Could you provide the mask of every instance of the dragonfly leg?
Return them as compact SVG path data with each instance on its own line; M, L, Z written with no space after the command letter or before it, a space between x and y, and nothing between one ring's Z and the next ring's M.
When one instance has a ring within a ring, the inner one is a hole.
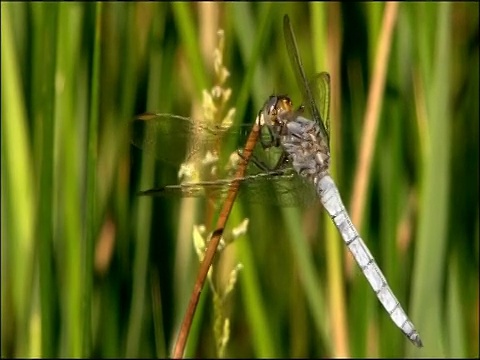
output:
M268 166L265 162L262 161L254 154L251 155L250 161L262 171L267 172L273 172L282 169L284 166L288 161L288 155L286 152L282 152L276 164L272 167ZM244 160L246 159L244 157L239 150L237 150L238 155Z
M277 136L275 136L273 131L269 126L265 125L266 129L267 132L268 130L268 135L269 139L268 140L263 137L264 136L260 137L260 143L263 149L264 150L268 149L272 147L279 147L280 145L280 138Z
M271 168L270 168L254 154L252 154L249 161L253 163L254 164L262 171L268 172L272 170ZM245 159L245 158L239 149L238 151L237 149L237 153L244 161Z
M288 161L288 154L284 151L279 158L276 165L274 166L273 170L277 170L282 168Z

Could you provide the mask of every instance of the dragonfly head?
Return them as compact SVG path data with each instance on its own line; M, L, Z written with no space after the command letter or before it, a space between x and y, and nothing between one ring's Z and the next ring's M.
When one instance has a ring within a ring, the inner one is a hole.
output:
M279 96L272 95L265 103L258 115L258 121L260 125L275 126L282 126L286 120L284 114L292 112L293 108L292 102L288 96L284 95L277 95Z

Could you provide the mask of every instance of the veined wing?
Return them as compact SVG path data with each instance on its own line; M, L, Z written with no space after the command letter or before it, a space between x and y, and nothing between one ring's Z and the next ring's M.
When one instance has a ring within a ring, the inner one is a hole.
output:
M238 197L251 203L265 204L285 206L306 206L315 201L315 190L307 180L299 175L290 167L269 171L260 171L255 164L249 164L246 172L250 175L240 178L227 177L219 179L202 181L190 183L183 183L172 185L166 185L140 192L139 195L158 196L167 198L184 197L204 197L215 202L217 204L222 204L228 192L231 185L236 182L240 182Z
M299 53L295 37L288 15L285 15L283 29L288 56L300 90L301 91L304 104L315 122L319 124L322 136L328 145L329 143L329 134L327 130L329 126L325 121L329 120L330 94L330 81L328 73L321 73L314 77L311 82L307 81L302 62ZM319 100L320 112L318 109L316 100Z
M131 124L131 143L140 149L153 154L159 159L173 165L179 165L198 155L203 157L207 151L212 152L220 147L221 141L235 137L240 145L245 141L252 126L252 125L233 126L226 128L219 126L206 124L205 122L197 121L190 118L171 114L162 114L146 113L137 117Z
M325 130L327 134L327 144L329 147L330 129L330 75L326 72L321 72L312 77L309 82L310 86L309 87L312 93L315 102L319 105L319 109L321 117Z
M180 167L186 164L195 166L200 178L197 180L212 180L212 177L221 178L230 177L229 169L236 164L230 164L232 155L244 145L252 126L248 124L223 128L219 126L208 125L204 122L195 121L189 118L177 115L167 114L157 114L147 113L139 116L131 123L131 140L132 144L144 151L152 154L161 161ZM278 147L263 148L262 143L271 143L272 136L267 127L263 127L260 133L260 138L254 150L254 158L267 169L274 169L284 151ZM206 176L199 174L205 171L210 172L209 166L217 173ZM259 168L256 167L253 172L246 173L249 175L258 173Z
M235 147L227 149L221 143L230 143L230 138L234 137L239 149L244 144L252 125L235 126L225 129L209 126L185 117L169 114L143 114L133 121L131 140L135 146L147 152L151 152L159 159L168 163L179 166L179 173L196 175L181 177L189 182L173 184L161 184L151 189L140 191L140 195L168 197L206 197L220 204L227 193L232 182L240 181L239 197L253 203L273 204L283 206L307 205L313 202L315 193L311 186L291 168L287 162L275 168L284 151L279 147L263 148L261 141L257 142L253 154L254 160L249 162L245 178L233 179L237 157ZM265 126L260 135L268 143L271 136ZM205 152L215 150L219 151L207 157ZM199 155L198 161L189 161Z

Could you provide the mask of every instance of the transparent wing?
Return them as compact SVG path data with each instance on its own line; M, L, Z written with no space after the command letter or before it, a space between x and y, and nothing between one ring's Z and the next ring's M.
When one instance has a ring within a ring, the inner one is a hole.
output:
M319 74L312 80L313 84L307 80L299 53L295 37L288 15L284 15L284 35L288 56L300 90L302 94L304 105L314 120L319 124L322 134L327 144L329 144L329 135L327 131L325 120L323 116L326 111L327 115L329 110L330 90L330 83L328 73L323 73ZM321 98L323 92L323 101L320 101L318 105L321 106L321 113L318 109L316 101ZM316 82L320 80L320 85L318 88Z
M291 168L267 172L262 172L248 175L242 178L226 178L213 181L207 181L192 183L186 183L175 185L168 185L140 192L139 195L157 196L169 198L174 197L204 197L215 202L217 204L222 204L229 190L229 187L236 181L241 182L237 197L252 203L278 205L287 207L290 206L307 206L314 202L316 198L314 187L310 183L300 176ZM252 172L250 168L248 172Z
M157 158L173 165L179 165L192 158L197 155L201 155L207 152L207 150L213 151L218 149L222 141L232 141L229 139L234 139L240 143L246 139L250 130L252 125L237 126L226 129L218 126L210 126L202 122L186 117L170 114L160 114L146 113L137 117L131 124L131 140L132 144L141 149L152 154Z
M189 118L170 114L154 114L149 113L138 116L132 123L131 142L137 147L152 154L160 160L179 167L191 165L190 161L198 155L198 161L192 161L194 169L188 167L184 173L194 172L194 182L183 183L180 178L177 184L160 184L155 188L141 191L140 195L171 197L206 197L220 203L227 193L235 172L235 158L238 162L237 150L243 147L252 125L233 126L227 129L209 126ZM287 161L278 165L284 151L279 147L264 148L260 140L255 147L253 154L254 160L249 163L245 177L236 181L241 181L239 197L254 203L265 203L286 206L306 205L313 202L315 193L311 185L296 174ZM271 142L270 134L266 126L261 133L264 143ZM216 152L217 158L208 160L206 156L207 151Z
M327 138L330 139L330 75L326 72L322 72L315 75L309 82L311 91L316 103L319 104L320 115L324 125L327 134Z

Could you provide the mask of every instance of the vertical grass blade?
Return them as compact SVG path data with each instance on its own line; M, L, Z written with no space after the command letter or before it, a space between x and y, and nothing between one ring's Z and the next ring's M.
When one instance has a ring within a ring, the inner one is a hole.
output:
M436 25L429 34L429 38L422 36L419 40L419 46L423 48L430 39L434 40L434 51L429 59L431 64L423 63L424 66L429 66L432 70L421 69L425 75L421 80L425 86L426 111L427 141L421 169L422 176L419 223L416 246L416 257L414 267L414 277L412 299L412 317L416 322L425 345L425 352L409 347L407 353L411 356L418 356L428 351L428 356L447 356L444 338L445 325L442 314L443 305L441 301L443 292L445 257L448 228L448 211L449 201L450 135L449 126L452 114L449 93L451 86L450 72L451 4L447 3L435 4L436 12L428 15L436 17ZM419 13L416 21L421 22L426 20Z
M187 57L189 60L189 67L192 69L193 83L195 87L195 93L197 98L200 98L203 89L206 89L208 84L206 75L204 69L206 68L203 63L200 48L196 39L197 37L195 23L189 10L190 4L182 2L177 2L172 4L174 13L179 30L184 44L184 48L187 53Z
M84 263L82 267L83 271L83 282L84 286L83 301L84 324L83 333L83 344L82 346L83 356L90 357L92 352L92 313L93 281L94 269L93 265L94 251L94 246L99 227L97 184L96 178L97 174L98 158L99 120L100 116L99 112L100 90L100 71L101 49L100 42L102 34L101 22L103 5L100 3L95 3L94 13L93 46L93 58L91 74L90 103L87 141L86 178L86 190L87 198L85 210L85 242L84 249L85 255L83 259Z
M138 198L136 203L137 207L135 222L136 224L132 273L132 284L131 303L128 324L125 353L127 357L138 357L143 356L142 345L142 334L145 329L146 322L147 306L146 300L149 293L148 288L148 272L150 243L149 239L150 231L150 222L152 218L152 199L144 198ZM141 27L134 26L141 6L135 3L135 6L129 7L126 14L131 30L126 29L127 42L125 51L129 54L126 71L123 81L134 81L138 75L141 48L137 47L138 42L142 43L148 39L147 35L151 29L151 22L153 17L145 17L142 25L147 31L143 32ZM152 180L154 172L154 154L147 154L143 157L140 183L142 187ZM124 88L122 95L125 101L122 113L127 122L132 120L128 117L133 113L133 107L135 99L135 89ZM149 85L154 87L154 82ZM151 94L150 88L147 94ZM149 96L148 102L152 101Z
M31 112L33 116L33 125L35 153L39 182L39 195L37 225L39 239L39 278L41 309L41 329L42 357L52 357L56 355L56 347L54 323L55 315L55 306L57 294L54 274L53 233L53 218L54 210L52 186L54 169L54 150L52 145L54 141L54 126L55 63L58 10L58 4L49 4L45 6L38 4L30 4L33 18L33 58L45 60L34 62L32 78L31 97Z
M15 46L14 27L12 20L13 7L20 4L2 3L1 8L1 65L2 79L1 83L2 119L1 143L2 149L2 269L2 328L7 320L15 331L12 341L15 346L14 355L21 357L39 356L31 353L29 337L30 330L29 325L33 294L32 290L34 263L34 245L35 207L36 199L34 191L34 171L31 146L29 140L25 99L22 90L22 81L17 50ZM6 301L11 302L13 311L10 315L3 313L3 307ZM3 281L3 276L8 276L10 281ZM4 316L8 318L3 320Z
M60 6L57 27L58 34L57 38L55 88L55 155L57 163L54 185L56 189L54 202L58 205L56 228L57 245L62 249L62 257L58 259L57 265L64 269L60 277L61 289L62 319L61 328L62 335L60 356L75 357L82 357L83 337L85 315L83 311L83 282L82 265L85 254L82 244L83 235L82 206L83 190L82 163L82 155L85 149L82 140L82 129L81 104L77 98L80 89L78 79L80 64L81 25L83 17L83 8L80 3L75 5L63 3Z

